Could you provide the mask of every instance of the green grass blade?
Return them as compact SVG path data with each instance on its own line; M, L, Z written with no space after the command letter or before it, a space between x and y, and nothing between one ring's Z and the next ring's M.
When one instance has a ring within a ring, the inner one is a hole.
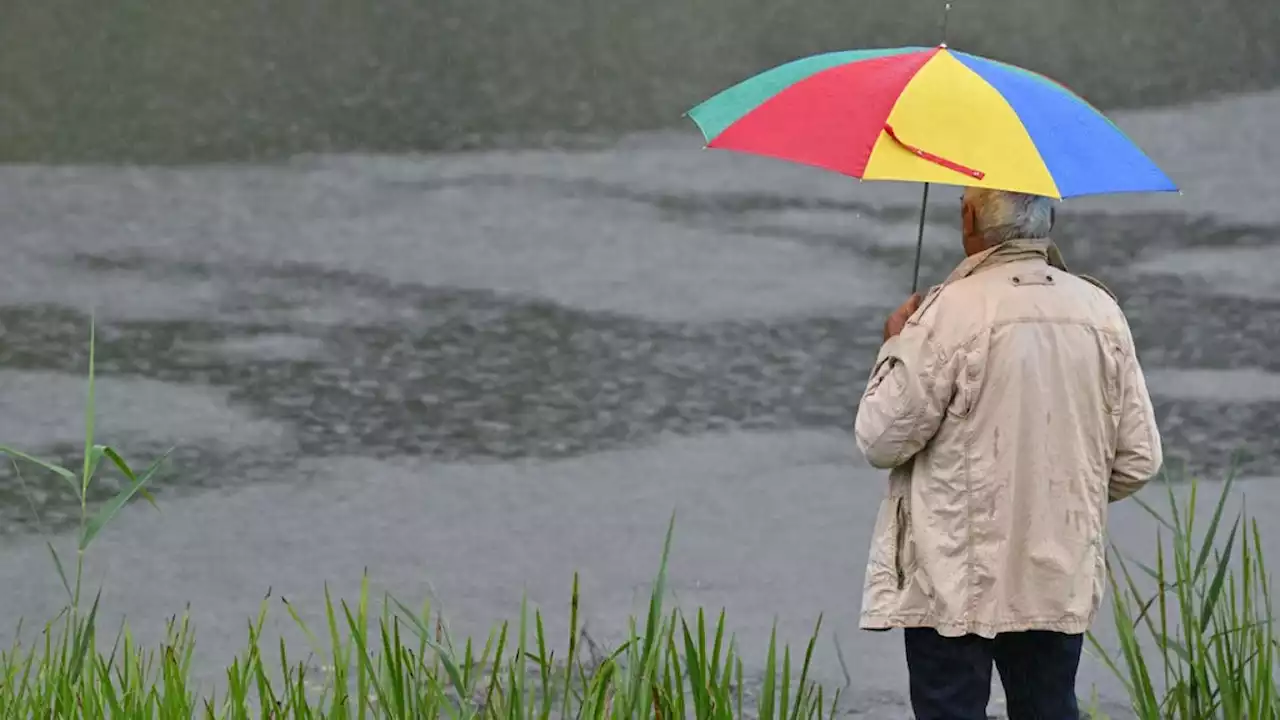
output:
M1091 631L1086 633L1086 638L1093 650L1093 654L1103 663L1117 680L1124 686L1127 695L1133 696L1133 689L1130 678L1120 668L1112 657L1111 653L1106 650L1093 632Z
M743 711L743 697L745 684L744 679L743 663L740 658L735 658L734 664L736 681L735 686L736 691L735 695L736 707L736 717L740 718L744 718Z
M1203 633L1208 627L1214 610L1220 598L1223 582L1230 567L1230 563L1224 558L1219 564L1211 584L1204 599L1200 619L1200 629ZM1241 517L1237 516L1228 537L1224 554L1229 559L1235 542L1241 522Z
M6 446L0 446L0 454L8 455L13 458L22 460L55 474L68 482L76 497L80 499L81 489L73 472L56 464Z
M366 618L362 606L354 615L347 603L343 601L341 606L351 633L351 638L359 655L358 662L363 669L361 676L360 697L356 699L361 708L360 717L364 717L364 708L368 700L368 688L365 682L372 681L373 690L383 708L389 708L393 706L383 687L382 683L377 681L378 675L378 670L375 666L367 644L367 629Z
M78 679L88 657L90 649L93 643L96 630L96 620L101 597L101 590L96 596L83 626L77 628L78 640L74 649L74 653L70 659L69 674L70 679Z
M526 690L525 675L525 670L527 659L528 621L528 598L527 593L522 596L519 626L519 636L517 643L516 656L512 664L512 671L515 676L514 692L517 705L513 705L523 717L529 700Z
M807 646L799 680L799 692L789 720L804 720L801 715L802 707L801 699L805 692L813 655L817 640L820 634L824 616L820 614ZM818 702L818 712L821 713L822 703ZM786 709L785 704L781 707L785 714Z
M718 619L713 641L713 645L711 654L710 675L713 679L719 674L721 666L721 661L722 643L724 636L725 611L722 609L718 616Z
M118 513L129 500L141 490L153 479L161 464L168 457L167 453L155 461L139 479L121 490L98 511L86 524L79 546L81 550L86 549L101 531Z
M52 557L55 567L57 573L63 586L67 593L69 598L74 598L74 594L64 567L59 555L51 542L46 542L46 545Z
M96 407L96 323L93 317L90 317L90 328L89 355L86 400L84 411L84 442L82 484L80 496L83 500L87 495L87 491L92 475L91 451L94 444Z
M1129 499L1145 511L1154 519L1170 531L1179 532L1178 528L1163 515L1138 495L1132 495Z
M789 704L791 684L791 657L789 645L785 645L783 649L782 678L778 690L777 713L779 720L785 720Z
M577 646L579 602L579 574L575 572L573 578L573 585L571 594L568 648L568 654L566 662L563 699L561 707L561 717L565 720L571 719L570 702L573 670L575 666Z
M774 709L777 667L776 658L776 623L775 621L771 634L766 660L764 679L759 703L758 720L774 720Z
M1234 472L1227 476L1208 528L1203 539L1202 545L1192 573L1192 579L1199 579L1203 572L1216 538L1217 532L1229 495L1230 490L1234 481Z
M696 644L687 623L682 617L680 622L685 649L686 665L694 706L695 718L706 718L709 713L710 700L707 692L708 684L706 674L709 670L706 664L705 645L705 638L701 639L701 651ZM669 653L674 662L678 662L674 645ZM701 611L698 618L701 620Z
M494 717L499 716L494 710L495 693L500 691L498 686L503 655L505 649L509 624L504 622L500 629L490 675L490 681L487 688L484 703L487 712Z
M108 458L132 484L138 485L139 479L130 466L118 452L109 446L95 446L95 450L100 449L101 454ZM145 487L140 487L138 493L151 504L154 508L159 509L154 497ZM174 449L170 449L165 455L171 454Z
M551 659L547 652L544 625L542 619L542 614L540 610L536 610L534 614L535 638L538 651L537 662L542 700L541 708L538 714L539 720L549 720L551 714L554 697L550 687Z

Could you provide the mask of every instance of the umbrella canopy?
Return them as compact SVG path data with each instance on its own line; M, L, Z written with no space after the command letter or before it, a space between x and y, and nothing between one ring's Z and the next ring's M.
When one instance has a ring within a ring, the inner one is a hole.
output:
M991 188L1060 198L1103 193L1178 191L1174 183L1110 120L1075 93L1047 77L1015 66L943 47L911 47L834 52L793 61L746 80L710 98L687 113L705 135L707 147L763 155L822 168L865 180L908 181Z

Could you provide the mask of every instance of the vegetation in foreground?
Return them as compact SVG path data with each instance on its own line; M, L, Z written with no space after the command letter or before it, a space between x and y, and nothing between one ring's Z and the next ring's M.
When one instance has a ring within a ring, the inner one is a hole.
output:
M1116 657L1107 652L1092 633L1089 638L1094 651L1126 687L1134 714L1143 719L1201 720L1211 718L1266 720L1280 717L1280 695L1277 691L1276 635L1269 574L1266 568L1259 525L1242 507L1232 518L1226 511L1234 477L1228 475L1204 532L1197 534L1198 482L1190 482L1188 500L1179 503L1171 483L1164 483L1168 498L1168 514L1159 512L1142 498L1132 498L1158 522L1157 554L1153 565L1129 558L1115 549L1110 553L1110 600L1119 647Z
M21 474L21 465L34 466L67 482L81 502L78 541L72 572L51 543L47 547L67 595L67 606L28 643L20 626L14 646L0 653L0 718L101 718L173 720L195 718L447 718L451 720L545 720L549 718L663 718L817 720L835 716L839 693L830 696L808 677L821 617L802 659L771 639L765 660L766 678L746 698L743 663L735 639L726 634L723 612L712 625L701 611L692 617L664 608L665 582L674 521L669 529L644 624L632 618L625 642L601 653L579 627L577 577L571 597L567 653L561 660L549 648L541 613L523 606L517 628L505 623L491 632L483 645L455 642L429 604L416 611L387 596L377 611L371 609L367 578L355 605L326 595L323 641L288 602L283 606L310 641L309 653L293 654L283 641L273 648L263 636L268 601L249 626L245 650L228 667L219 688L200 688L191 673L196 638L186 616L172 620L160 647L138 647L126 626L119 627L109 647L100 643L99 594L89 602L83 587L84 557L97 536L129 501L139 496L155 504L148 488L165 458L161 457L140 474L113 448L95 443L95 354L91 334L83 464L78 473L12 448L0 446ZM106 460L126 478L118 493L98 508L89 508L89 492Z
M2 445L0 451L17 465L35 466L68 482L81 502L78 541L72 572L51 543L49 553L68 597L65 609L37 633L19 632L13 647L0 653L0 718L102 718L174 720L196 718L446 718L450 720L648 719L747 720L831 720L840 712L839 692L829 694L810 678L811 659L821 625L821 617L802 657L771 640L764 659L764 676L747 693L742 656L722 613L711 624L701 610L691 616L662 605L674 522L668 531L646 618L631 620L626 639L613 650L600 651L579 628L577 578L571 596L567 653L560 659L549 648L541 613L523 606L517 627L502 623L480 644L456 642L428 604L416 612L389 596L373 611L366 581L354 605L325 595L325 626L318 636L291 604L283 605L311 643L305 655L263 638L268 602L249 625L245 650L230 664L217 688L199 687L191 674L196 637L185 616L170 622L166 639L157 647L139 647L125 625L117 629L109 646L100 642L99 595L89 602L83 591L84 558L95 539L128 502L139 496L155 504L148 490L164 458L138 474L115 449L94 442L94 353L91 339L84 459L78 473ZM1242 511L1228 519L1229 477L1203 534L1196 532L1197 483L1190 483L1190 500L1180 504L1168 482L1169 515L1137 500L1159 523L1159 550L1153 566L1111 551L1110 598L1120 650L1112 653L1091 633L1092 649L1127 688L1133 711L1142 720L1280 719L1275 662L1277 643L1259 526ZM115 496L91 511L87 498L104 460L119 470L126 482Z

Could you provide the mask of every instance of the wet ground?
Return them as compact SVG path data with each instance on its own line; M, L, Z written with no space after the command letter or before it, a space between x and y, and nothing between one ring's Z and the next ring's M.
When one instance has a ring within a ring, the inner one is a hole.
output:
M918 187L866 184L764 160L700 152L696 134L639 135L600 150L499 152L413 157L313 156L280 165L168 169L0 167L0 221L7 255L0 267L0 441L71 462L77 454L90 311L98 326L100 434L139 462L176 448L158 492L162 513L133 506L104 538L93 572L107 582L109 605L145 629L191 602L207 669L225 661L266 589L318 601L325 579L349 592L364 567L398 595L415 601L432 584L461 626L475 631L513 612L523 589L559 617L574 569L583 570L590 622L607 638L645 593L669 513L679 511L675 591L682 603L726 606L749 648L759 648L775 614L786 635L800 639L821 611L839 634L854 677L847 712L901 717L905 685L895 637L854 632L861 569L880 479L858 462L848 432L885 314L908 293ZM1125 116L1121 121L1184 186L1186 195L1078 201L1061 208L1058 238L1072 268L1098 275L1121 296L1148 371L1170 458L1217 478L1236 459L1244 476L1270 477L1280 455L1280 280L1280 216L1271 175L1280 147L1268 127L1280 107L1280 93ZM40 537L64 534L78 509L63 487L47 477L0 468L0 515L7 548L0 560L0 626L56 612L56 582ZM956 189L935 192L923 274L937 282L958 259ZM1148 528L1132 509L1119 509L1112 526L1122 540L1141 544ZM1116 688L1092 665L1085 675L1114 700ZM1259 479L1250 496L1280 501L1280 491ZM820 658L827 678L842 683L830 650Z

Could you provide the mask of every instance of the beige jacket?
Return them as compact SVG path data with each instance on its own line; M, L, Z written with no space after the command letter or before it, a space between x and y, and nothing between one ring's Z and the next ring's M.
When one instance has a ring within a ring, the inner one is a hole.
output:
M1134 493L1157 473L1162 463L1161 441L1129 327L1115 299L1099 283L1067 273L1053 244L1015 240L965 260L942 285L931 289L901 334L883 344L854 424L858 445L873 467L891 469L888 492L878 512L865 581L860 627L874 631L897 627L932 627L948 637L1036 629L1080 634L1088 628L1103 598L1105 570L1104 534L1108 504Z

